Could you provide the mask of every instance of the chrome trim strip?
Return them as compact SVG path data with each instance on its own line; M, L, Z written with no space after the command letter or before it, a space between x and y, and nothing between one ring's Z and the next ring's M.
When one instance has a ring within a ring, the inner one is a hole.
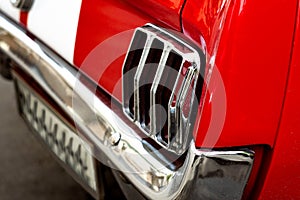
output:
M134 78L134 116L134 120L139 122L140 121L139 108L139 86L140 78L144 69L147 57L150 51L153 40L155 39L153 35L149 33L145 33L147 34L147 38L145 46L145 50L143 52L141 56L141 59L138 66L136 74ZM140 31L142 30L138 29L136 30L140 30Z
M189 131L190 120L189 117L185 118L185 117L183 113L183 108L184 104L186 101L187 93L188 95L190 85L192 81L195 77L197 72L197 68L194 66L190 66L185 77L182 85L180 89L178 97L180 97L176 100L176 104L175 106L177 115L175 115L177 120L176 125L178 126L177 130L178 132L175 136L175 141L170 143L170 147L175 147L175 150L179 151L177 150L185 149L186 142L187 142L186 138L182 138L184 137L188 137L189 135L188 131ZM190 109L188 116L191 116L190 115L191 110ZM192 105L189 106L192 107ZM183 152L178 152L181 153Z
M173 142L172 142L174 138L172 137L176 137L176 135L177 127L174 132L173 127L176 127L177 125L177 114L178 112L176 108L176 103L174 107L172 104L174 100L177 87L179 87L179 82L178 84L181 74L182 73L178 73L178 75L175 82L175 86L171 94L170 99L168 105L168 119L169 121L168 126L169 136L168 138L169 148L172 148L173 146ZM181 72L182 71L185 60L182 60L181 67L180 65L179 72Z
M15 61L19 68L29 74L39 85L67 114L75 120L82 132L79 136L85 138L94 145L95 157L106 164L114 166L124 174L133 185L149 199L167 199L184 198L204 196L208 195L212 198L228 199L232 197L236 199L240 199L252 168L253 163L254 153L248 150L236 151L224 151L196 149L193 140L190 144L182 165L174 169L167 166L169 163L162 159L164 157L159 150L153 152L154 147L151 149L145 147L143 140L134 130L83 84L77 81L77 71L71 66L57 57L36 41L34 41L7 19L0 15L0 49ZM216 186L226 186L230 185L237 186L228 191L221 188L220 191ZM74 101L80 104L80 109L74 107ZM72 90L76 87L77 90Z
M164 46L163 52L159 63L157 72L156 72L154 80L150 90L150 106L152 106L152 108L150 111L150 122L151 126L150 127L150 131L149 136L153 137L151 138L156 138L157 135L156 130L157 130L155 121L156 115L156 106L155 95L157 91L161 77L165 67L171 49L169 45L165 43Z

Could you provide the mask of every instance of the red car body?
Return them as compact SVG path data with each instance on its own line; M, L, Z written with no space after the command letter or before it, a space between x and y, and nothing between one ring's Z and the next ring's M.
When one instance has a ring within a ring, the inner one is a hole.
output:
M44 36L29 27L31 11L20 11L18 22L30 33L34 35L77 68L83 69L86 74L104 90L118 101L122 103L122 85L117 83L122 77L122 66L135 28L143 26L148 23L182 33L194 43L206 51L207 66L204 78L207 95L202 94L200 113L194 132L195 143L197 148L210 148L219 149L241 147L247 147L256 151L257 155L245 192L251 194L243 196L262 199L296 199L300 197L300 175L299 171L300 161L298 154L300 150L300 49L299 0L284 1L276 0L271 1L245 0L238 1L220 0L143 0L139 1L129 0L82 0L80 7L72 60L70 60ZM101 61L93 63L87 59L99 44L104 45L107 51L99 50L97 55ZM10 12L2 8L2 12L10 17ZM207 132L214 133L207 136ZM100 80L98 74L102 74Z

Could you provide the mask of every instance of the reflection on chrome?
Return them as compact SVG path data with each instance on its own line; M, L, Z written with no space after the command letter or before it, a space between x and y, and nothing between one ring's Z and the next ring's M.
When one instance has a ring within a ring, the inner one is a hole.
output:
M196 149L192 140L181 165L175 168L169 167L170 161L158 150L154 148L145 148L144 139L139 136L131 126L109 107L105 102L99 99L87 86L77 80L77 71L65 62L58 58L48 50L37 42L28 37L22 30L16 27L4 17L0 15L0 49L14 61L20 70L27 74L38 83L41 88L45 91L66 114L73 118L81 135L93 149L94 156L100 161L123 172L127 179L141 192L149 199L163 199L186 198L192 195L199 198L222 199L240 199L252 168L254 156L254 152L248 150L226 151Z
M196 115L196 111L199 103L199 99L195 92L202 93L203 77L206 62L204 52L200 48L196 48L188 42L183 40L182 36L176 35L164 29L149 23L144 26L137 28L134 33L123 65L122 89L124 114L140 128L144 133L169 151L181 155L185 153L191 141Z

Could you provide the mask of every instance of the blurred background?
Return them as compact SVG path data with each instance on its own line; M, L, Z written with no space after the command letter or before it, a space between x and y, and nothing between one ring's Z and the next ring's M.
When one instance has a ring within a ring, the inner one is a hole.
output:
M0 200L17 200L21 199L36 200L48 200L88 199L89 195L70 176L56 162L47 150L36 140L18 114L17 111L15 96L13 83L5 80L0 76Z

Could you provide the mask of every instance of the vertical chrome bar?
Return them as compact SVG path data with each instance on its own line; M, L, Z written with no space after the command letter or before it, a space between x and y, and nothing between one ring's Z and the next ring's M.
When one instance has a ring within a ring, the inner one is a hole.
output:
M168 128L169 132L168 143L169 148L172 148L173 144L174 146L174 141L172 145L173 138L178 132L178 128L176 124L177 120L176 119L176 112L177 114L176 107L175 108L176 104L174 106L172 105L174 100L176 100L175 97L177 95L177 91L179 94L180 89L179 80L181 77L181 73L185 60L182 60L178 75L175 82L175 86L170 97L168 109Z
M175 136L175 140L177 148L180 149L185 141L184 139L187 137L186 134L186 129L189 123L189 118L184 116L183 111L183 106L186 100L187 94L188 94L188 90L194 78L197 71L197 68L193 66L190 66L186 74L181 88L179 92L178 98L176 100L176 122L178 127L178 131L176 135Z
M158 69L155 75L155 76L150 92L150 102L151 106L150 113L150 136L156 136L157 132L156 124L155 120L156 116L156 108L155 95L161 79L162 77L163 72L166 66L165 66L171 49L170 44L165 44L164 47L163 53L161 59L159 63Z
M129 50L128 51L125 58L125 61L122 68L123 78L122 82L123 84L122 91L123 105L123 109L125 113L130 119L134 120L134 83L131 81L133 80L137 70L138 65L140 61L147 39L147 34L139 28L135 30L134 35L131 41Z
M137 71L134 78L134 120L136 121L140 121L139 110L139 84L141 75L148 55L153 41L154 39L154 35L148 32L147 33L147 40L145 46L145 48L142 54L141 59L138 66Z

